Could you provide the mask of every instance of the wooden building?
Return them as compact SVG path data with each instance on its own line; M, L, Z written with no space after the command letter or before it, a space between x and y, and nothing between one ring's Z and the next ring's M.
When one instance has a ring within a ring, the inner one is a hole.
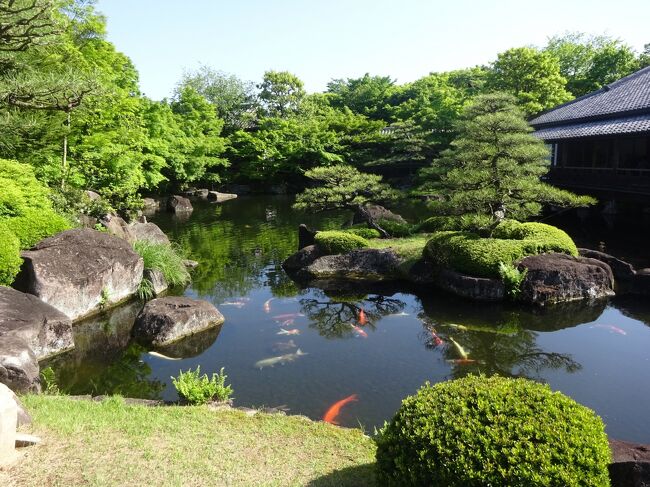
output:
M535 134L549 144L552 149L551 169L548 181L559 186L591 192L650 196L650 66L600 89L543 113L529 122L536 129Z

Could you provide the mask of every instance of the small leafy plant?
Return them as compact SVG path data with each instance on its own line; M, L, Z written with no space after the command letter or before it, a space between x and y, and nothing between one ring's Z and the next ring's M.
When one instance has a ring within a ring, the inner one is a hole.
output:
M101 291L99 304L99 308L103 310L106 306L108 303L110 298L110 294L107 288L105 286Z
M173 384L181 398L193 405L201 405L213 400L220 401L227 401L231 396L233 392L232 386L225 384L227 376L224 371L223 366L220 370L219 374L214 373L210 379L207 374L200 375L200 365L195 371L189 370L186 372L179 371L179 375L177 378L171 377Z
M143 278L140 282L137 292L138 296L141 300L148 301L154 297L155 293L154 286L152 282L147 278Z
M58 395L60 392L57 382L56 375L52 367L47 367L40 371L40 378L42 386L42 390L44 394L51 395Z
M517 299L521 292L521 286L527 274L528 269L520 270L512 264L508 264L501 262L499 264L499 273L504 283L506 293L510 299Z

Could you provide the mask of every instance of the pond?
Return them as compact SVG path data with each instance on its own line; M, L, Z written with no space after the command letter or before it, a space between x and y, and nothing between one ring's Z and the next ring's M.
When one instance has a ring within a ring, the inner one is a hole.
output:
M297 248L297 225L302 222L321 229L339 227L348 216L342 214L308 215L292 212L290 197L261 196L241 198L221 204L197 203L191 216L184 221L163 213L152 218L189 257L200 262L184 295L214 302L227 319L222 328L197 335L153 355L129 339L130 329L142 303L135 302L75 326L75 350L50 361L62 391L74 394L98 394L117 393L132 397L177 399L170 377L190 368L211 374L225 367L238 406L279 406L292 413L320 420L331 405L345 398L353 399L342 406L336 422L371 432L394 414L404 397L415 392L426 380L433 383L474 373L495 374L541 380L597 411L606 423L609 435L626 440L650 443L650 378L650 300L617 298L591 305L583 303L540 309L469 302L432 289L405 288L301 289L282 271L281 262ZM460 360L459 347L468 353L468 360ZM404 208L403 213L410 216L418 208Z

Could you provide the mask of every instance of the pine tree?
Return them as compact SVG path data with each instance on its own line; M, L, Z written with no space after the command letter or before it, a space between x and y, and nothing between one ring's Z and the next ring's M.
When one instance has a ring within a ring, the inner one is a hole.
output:
M447 150L430 167L423 170L421 175L425 181L421 189L436 195L437 199L431 205L436 214L458 217L468 217L473 219L477 228L491 231L504 217L522 220L540 214L544 203L565 207L585 206L595 202L593 198L577 195L542 182L540 178L548 172L549 152L542 141L533 136L521 110L515 106L516 99L508 94L494 93L477 97L474 103L466 108L458 127L459 135Z

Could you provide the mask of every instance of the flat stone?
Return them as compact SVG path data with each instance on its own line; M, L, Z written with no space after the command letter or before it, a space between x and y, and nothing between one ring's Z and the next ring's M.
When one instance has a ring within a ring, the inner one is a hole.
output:
M65 351L74 347L71 320L65 314L31 294L24 293L8 287L0 286L0 337L10 335L21 338L26 342L39 360ZM4 348L0 338L0 349Z
M193 211L193 207L189 199L185 197L178 195L170 196L167 202L167 209L172 212L177 214L182 213L189 213Z
M407 224L406 220L400 215L396 214L380 205L372 204L366 204L365 208L371 218L375 220L387 220L402 224ZM353 224L366 223L366 219L358 210L353 217Z
M16 433L15 442L15 447L20 448L27 447L39 444L42 441L40 437L24 433Z
M170 296L172 297L158 298L148 302L137 317L132 332L133 336L143 342L158 347L168 345L182 338L222 324L224 320L223 316L214 305L208 302L184 297Z
M594 250L582 248L579 248L579 255L583 257L595 259L605 263L611 268L615 280L631 280L636 273L632 265L624 261L606 253Z
M14 284L17 289L32 294L65 314L73 320L97 313L136 294L143 274L143 261L127 241L114 236L88 229L73 229L43 240L30 250L22 253L24 262Z
M483 278L465 275L448 269L442 269L434 274L433 283L438 287L457 295L481 301L499 301L504 299L505 289L502 281L498 279Z
M322 254L316 245L312 244L302 248L287 258L282 265L286 272L295 272L306 268L315 262L318 258L322 257Z
M401 271L399 267L401 262L395 253L390 249L363 249L352 251L346 254L336 255L328 255L317 258L314 262L306 267L305 272L313 279L346 279L372 281L379 281L399 278ZM307 247L299 252L306 251Z
M209 191L207 194L207 199L210 201L218 202L218 203L230 200L237 198L237 194L227 193L222 193L215 191Z

